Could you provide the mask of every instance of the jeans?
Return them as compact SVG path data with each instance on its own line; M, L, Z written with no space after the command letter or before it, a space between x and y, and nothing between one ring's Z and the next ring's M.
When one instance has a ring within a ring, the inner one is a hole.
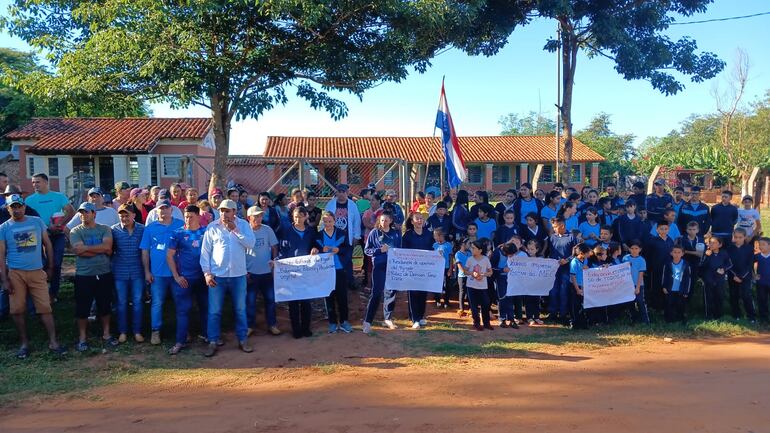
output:
M176 311L176 344L182 345L186 344L189 327L189 317L192 304L192 292L191 287L183 288L174 280L171 285L171 289Z
M487 289L482 289L468 288L468 297L474 326L479 325L479 307L481 310L481 320L484 326L490 326L490 309L491 303Z
M54 259L54 265L53 272L50 278L49 292L52 298L57 297L60 289L61 271L65 248L66 246L66 237L63 232L52 234L49 230L49 237L52 244Z
M386 273L386 265L379 265L375 264L373 267L372 276L373 281L371 294L367 305L367 309L364 321L371 324L374 319L381 300L383 301L383 311L385 320L391 320L393 311L395 307L396 292L391 290L385 291L384 288Z
M248 273L246 305L247 325L252 328L256 328L256 301L258 292L262 294L265 306L265 314L268 327L276 326L277 322L276 317L276 311L273 276L272 273L262 274L254 274Z
M467 277L463 276L458 276L457 280L458 288L458 297L460 309L462 311L466 310L465 305L466 305L465 301L467 298L467 291L469 290L466 285L467 283Z
M562 320L566 319L569 309L570 291L574 289L569 285L569 270L567 266L560 266L555 277L554 286L549 293L549 311L552 316L559 314Z
M514 307L514 297L510 296L507 296L507 278L504 274L503 276L498 276L496 287L498 302L498 318L501 324L506 320L511 321L515 320Z
M171 286L174 281L173 277L159 277L155 276L151 285L151 294L152 298L151 307L151 328L153 332L160 331L163 324L163 305Z
M348 321L349 308L348 307L348 286L346 285L345 272L342 268L341 269L336 270L336 279L335 288L325 300L325 304L329 323L334 324L346 322Z
M129 303L131 303L131 329L134 334L141 334L143 310L143 295L145 283L143 276L138 278L127 280L115 280L115 287L117 295L117 313L118 333L123 334L128 334L128 311Z
M746 315L749 320L755 320L755 310L752 295L753 274L749 274L740 284L730 279L729 282L729 290L731 310L733 317L737 319L741 317L740 304L742 301Z
M191 292L191 296L195 298L198 310L200 331L199 335L206 337L207 336L208 316L208 305L209 289L203 276L191 277L184 276L188 282Z
M246 300L246 275L236 277L215 277L216 287L208 287L208 338L210 342L216 342L220 340L221 336L221 323L222 311L225 294L229 292L231 296L234 310L235 320L235 330L238 341L245 341L247 337Z

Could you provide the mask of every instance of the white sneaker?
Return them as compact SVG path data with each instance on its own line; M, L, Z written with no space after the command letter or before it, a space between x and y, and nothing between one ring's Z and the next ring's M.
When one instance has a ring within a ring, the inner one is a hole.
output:
M412 326L412 329L420 329L421 325L420 322L414 322Z
M371 333L371 324L367 322L363 322L363 331L366 335L367 334Z
M397 329L397 325L391 320L384 320L384 325L390 329L392 330Z
M420 325L422 326L426 326L428 323L426 319L421 319L419 322Z

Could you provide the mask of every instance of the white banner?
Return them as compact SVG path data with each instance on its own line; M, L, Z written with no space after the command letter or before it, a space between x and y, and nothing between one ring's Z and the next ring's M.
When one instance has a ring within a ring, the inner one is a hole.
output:
M417 290L436 293L441 293L443 288L445 259L438 251L395 248L390 248L388 252L385 290L405 291L412 290Z
M524 295L537 296L547 296L553 287L556 274L559 267L559 260L533 257L514 257L508 260L507 265L509 272L507 276L507 296L520 296Z
M588 269L583 271L583 281L584 297L583 304L584 308L589 308L606 306L619 304L635 300L635 287L632 280L630 264L627 262L619 265L615 265L604 268L596 268Z
M330 254L317 254L288 258L275 261L273 270L275 301L280 302L321 298L327 297L335 288L336 276L334 257Z

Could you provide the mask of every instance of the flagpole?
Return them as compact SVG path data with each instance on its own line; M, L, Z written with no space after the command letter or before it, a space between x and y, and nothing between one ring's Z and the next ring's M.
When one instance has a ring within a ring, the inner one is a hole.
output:
M440 186L441 194L444 195L444 181L446 174L445 175L446 165L446 157L444 157L444 163L439 162L440 168L441 166L440 173ZM441 106L442 99L444 95L444 89L445 75L443 75L442 78L441 94L439 100L437 111L440 110ZM433 137L435 138L436 125L434 120L434 124ZM443 145L440 141L441 152L440 152L443 156Z

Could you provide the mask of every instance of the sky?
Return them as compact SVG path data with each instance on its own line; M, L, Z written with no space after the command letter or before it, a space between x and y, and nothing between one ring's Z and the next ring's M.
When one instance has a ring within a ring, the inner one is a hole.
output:
M415 72L400 83L385 83L365 93L363 99L342 93L333 93L348 104L349 116L339 121L332 120L326 112L313 110L306 101L297 97L289 90L289 102L266 113L257 120L244 120L234 124L231 137L230 154L261 154L268 136L432 136L442 77L446 76L446 91L449 105L458 135L498 135L500 131L499 118L507 114L537 111L555 118L557 55L542 50L544 43L556 30L556 21L540 20L514 30L507 46L493 57L473 57L456 50L447 51L434 59L432 67L423 74ZM703 83L692 83L684 77L685 90L674 96L665 96L654 89L645 81L625 81L613 68L613 62L604 58L578 57L573 100L573 123L576 131L585 126L596 113L610 113L614 132L634 134L637 145L650 136L664 136L692 114L714 112L716 107L712 93L717 84L724 89L738 48L748 53L751 65L745 100L750 101L763 95L770 87L770 56L767 49L770 24L770 14L758 17L710 23L673 26L666 32L673 40L686 36L696 40L700 49L717 54L727 65L722 75ZM706 13L683 19L689 21L739 16L770 11L770 0L716 0ZM203 107L175 110L166 105L156 104L151 107L155 117L208 117L210 113ZM31 50L24 42L7 34L0 34L0 46ZM0 11L6 11L9 0L0 0Z

